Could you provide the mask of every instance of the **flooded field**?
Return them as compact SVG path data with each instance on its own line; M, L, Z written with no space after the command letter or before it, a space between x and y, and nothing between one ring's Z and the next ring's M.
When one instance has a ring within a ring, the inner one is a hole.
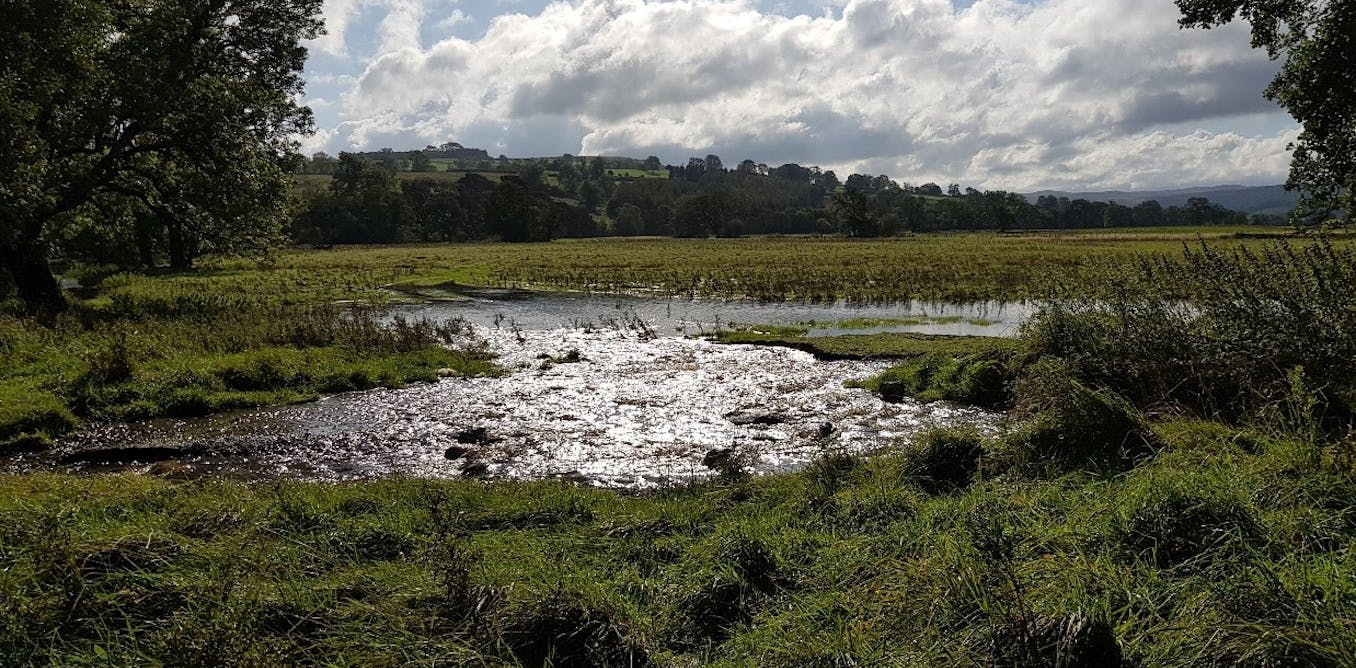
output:
M707 476L724 466L741 465L762 473L794 468L832 449L866 453L931 426L962 423L993 427L998 416L972 408L944 404L888 403L863 390L843 387L845 382L878 373L887 364L869 361L820 362L807 353L783 348L721 345L685 335L710 330L729 322L834 322L843 317L904 321L918 311L851 309L845 306L753 305L483 292L461 299L399 309L406 316L467 320L509 373L496 378L449 378L405 388L333 395L309 404L192 419L109 425L90 429L62 441L52 451L11 461L10 469L54 468L67 471L169 470L186 475L221 473L248 477L341 480L397 475L515 478L565 477L608 487L643 488ZM922 327L965 327L997 330L1017 324L1009 311L1007 324L925 323ZM979 319L978 311L955 315Z
M571 329L614 326L641 321L659 335L699 335L735 325L813 325L809 336L903 332L945 335L1009 336L1037 310L1035 303L1007 302L984 302L964 304L914 302L905 304L859 305L841 301L825 303L730 301L557 292L548 293L499 289L479 289L450 292L426 292L417 296L435 298L430 302L396 308L392 314L438 319L459 318L476 325L534 330Z

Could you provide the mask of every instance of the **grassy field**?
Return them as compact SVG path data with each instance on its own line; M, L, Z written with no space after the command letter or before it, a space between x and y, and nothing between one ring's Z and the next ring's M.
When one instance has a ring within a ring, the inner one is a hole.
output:
M810 338L807 325L723 332L719 341L797 346L826 358L896 356L899 365L858 384L888 397L961 400L1010 410L1011 422L995 435L962 429L932 431L906 442L883 439L869 458L831 450L802 472L751 478L735 462L718 466L711 482L630 496L562 482L386 480L336 485L178 478L172 466L123 476L0 475L0 665L106 665L831 666L1356 666L1356 291L1356 252L1346 241L1267 245L1249 230L1214 230L1210 251L1181 252L1202 230L1117 231L1111 233L954 235L863 242L831 239L599 240L539 244L364 248L284 252L270 262L222 261L185 275L109 277L55 329L0 316L0 423L15 433L67 428L77 421L304 399L308 393L425 377L444 364L463 374L497 372L474 345L422 322L386 327L331 302L393 299L389 285L522 285L575 289L653 288L681 295L878 300L892 298L1015 299L1056 294L1039 319L1016 340L890 334Z
M329 251L285 250L269 261L229 260L207 265L197 272L167 277L117 277L104 289L105 298L120 294L142 298L222 292L282 303L312 303L346 299L385 301L394 296L385 286L432 287L447 283L616 292L646 292L691 297L876 302L919 300L964 302L1039 298L1054 289L1091 291L1104 284L1108 273L1132 265L1143 255L1180 256L1183 246L1205 238L1223 249L1259 245L1263 240L1238 238L1238 234L1259 233L1258 228L1123 230L1101 233L948 234L874 240L830 238L762 238L691 240L654 238L567 240L535 244L474 244L414 246L344 247Z
M407 180L430 179L438 182L455 183L469 174L477 174L493 182L499 182L503 176L516 173L509 171L449 170L444 169L430 172L420 172L402 171L394 173L397 179ZM300 174L295 176L298 187L328 187L332 179L331 175L317 174Z
M666 179L670 177L668 170L664 169L652 170L640 169L610 168L606 170L608 175L620 178L639 179L651 178Z
M0 656L6 664L164 665L889 666L1265 666L1342 666L1356 659L1356 527L1351 518L1352 479L1315 467L1309 454L1263 434L1186 421L1158 425L1159 451L1152 461L1114 477L1075 472L1043 479L985 470L983 461L1001 456L1004 444L957 432L940 433L873 459L828 455L802 473L714 483L634 498L555 482L497 483L396 480L354 484L244 484L223 480L177 482L149 477L0 476Z

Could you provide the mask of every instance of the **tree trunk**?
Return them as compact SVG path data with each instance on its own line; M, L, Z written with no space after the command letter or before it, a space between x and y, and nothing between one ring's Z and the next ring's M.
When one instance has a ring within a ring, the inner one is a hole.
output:
M23 302L28 313L41 318L50 318L65 311L68 307L63 290L50 269L45 249L37 247L24 250L6 249L3 253L3 266L9 272L19 297Z
M136 242L140 264L143 268L150 269L155 268L154 239L151 220L141 218L136 221Z
M170 221L168 225L168 247L170 258L170 267L174 270L186 270L192 267L192 259L184 233L182 223L175 221Z

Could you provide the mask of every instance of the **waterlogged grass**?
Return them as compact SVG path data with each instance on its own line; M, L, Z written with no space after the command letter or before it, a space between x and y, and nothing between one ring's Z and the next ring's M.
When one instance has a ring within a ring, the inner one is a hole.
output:
M908 317L884 318L853 318L828 321L805 321L798 324L811 329L821 329L857 330L927 325L956 324L962 323L977 326L990 326L995 322L982 318L968 318L957 316L912 316Z
M781 346L802 350L826 360L849 359L906 359L935 355L958 357L974 356L983 357L1000 357L1010 354L1021 346L1017 339L1001 337L955 336L912 333L896 333L856 334L808 337L809 328L800 326L754 325L721 331L711 335L710 339L721 343Z
M324 303L339 300L388 301L402 297L389 287L434 288L448 284L610 292L633 292L730 299L884 302L923 301L966 302L1036 299L1056 290L1092 293L1116 271L1133 265L1143 254L1179 257L1183 244L1207 237L1224 249L1259 244L1263 241L1233 238L1240 230L1205 228L1197 229L1117 230L1113 233L993 233L945 234L874 240L826 238L674 239L612 239L566 240L535 244L477 244L363 247L282 251L269 261L221 260L185 274L150 277L122 275L106 280L101 299L192 301L205 292L234 299L274 303Z
M456 325L439 326L423 322L380 323L369 314L332 307L252 307L191 316L149 315L157 309L141 303L141 316L106 319L106 313L88 310L68 317L50 327L15 318L0 317L0 349L4 350L6 363L0 369L0 450L37 447L88 420L129 420L163 416L193 416L230 409L306 401L327 393L432 380L443 374L471 375L497 372L487 354Z
M1000 468L1011 445L961 430L935 433L868 460L830 453L800 473L627 496L554 482L512 483L399 480L354 484L244 484L222 480L177 483L146 476L82 477L51 475L0 477L0 654L12 664L404 664L665 666L950 665L1278 665L1341 666L1356 662L1356 526L1349 515L1356 491L1349 477L1314 466L1292 442L1193 421L1156 426L1161 443L1154 457L1125 474L1103 477L1075 468L1043 477Z

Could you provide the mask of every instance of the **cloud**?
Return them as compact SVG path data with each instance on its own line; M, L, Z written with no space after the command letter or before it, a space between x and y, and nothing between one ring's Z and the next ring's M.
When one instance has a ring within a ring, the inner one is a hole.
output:
M538 11L497 15L475 39L448 38L423 48L418 42L420 23L436 15L417 0L381 0L385 13L377 28L380 47L345 96L341 120L321 145L334 148L377 148L376 141L456 141L514 155L559 153L657 155L671 162L715 151L731 163L747 157L774 164L795 161L848 171L869 170L916 182L932 180L1008 188L1169 186L1214 182L1278 182L1284 175L1292 129L1261 93L1277 66L1250 48L1245 26L1231 26L1209 31L1179 31L1172 0L1040 1L980 0L960 10L948 0L847 0L838 11L786 17L742 0L583 0L550 3ZM1272 134L1250 137L1224 132L1166 133L1160 125L1227 124L1227 118L1276 112Z

